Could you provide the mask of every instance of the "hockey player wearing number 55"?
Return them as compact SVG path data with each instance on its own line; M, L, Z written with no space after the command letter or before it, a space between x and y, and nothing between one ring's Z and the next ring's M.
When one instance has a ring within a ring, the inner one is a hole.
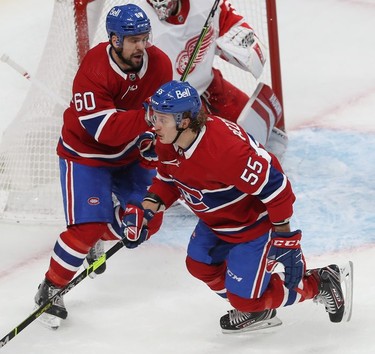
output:
M140 7L131 4L112 8L105 19L109 42L101 43L88 51L81 64L74 79L72 92L73 96L70 106L65 112L61 136L57 149L60 160L60 173L67 228L58 238L54 247L49 267L35 297L36 304L40 305L69 283L85 260L89 263L95 260L104 253L102 240L115 239L111 224L115 219L115 214L121 218L122 208L113 206L112 193L116 196L123 208L131 198L141 201L155 173L154 169L148 169L156 158L153 148L154 135L146 121L143 103L162 84L172 79L172 65L166 54L149 42L151 29L150 20ZM62 320L68 316L62 297L57 297L55 302L40 318L48 327L57 328ZM104 272L105 263L94 272Z
M187 79L200 93L203 106L207 112L223 117L236 123L249 132L270 151L281 159L287 147L287 134L276 127L282 115L282 106L270 86L260 82L253 93L246 93L224 78L222 74L218 69L213 67L215 57L219 57L246 72L250 72L256 81L262 76L265 63L265 49L251 26L244 17L237 13L228 0L221 0L194 62L188 74ZM153 43L167 53L173 64L173 79L179 80L184 72L186 65L198 39L203 25L210 11L214 1L190 0L142 0L138 3L148 15L153 26Z
M281 321L276 316L276 309L312 299L323 303L332 323L350 320L351 304L352 265L350 261L343 269L334 264L322 268L307 270L301 246L301 230L291 231L289 221L292 216L295 197L289 181L276 157L267 151L250 135L233 122L205 113L201 108L201 101L198 92L187 82L172 81L161 86L152 97L149 116L157 135L156 151L158 156L157 174L142 203L133 202L127 205L123 222L125 247L134 248L150 237L147 227L160 210L167 209L181 196L199 219L188 245L186 264L188 271L220 296L227 299L234 308L221 318L220 324L224 333L236 333L280 325ZM278 262L284 266L284 272L273 272ZM348 285L344 296L341 282Z

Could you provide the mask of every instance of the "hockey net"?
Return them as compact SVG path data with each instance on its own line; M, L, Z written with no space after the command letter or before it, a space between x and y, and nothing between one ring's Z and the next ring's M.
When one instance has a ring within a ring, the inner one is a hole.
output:
M50 223L55 224L64 222L63 207L59 179L58 159L56 153L56 146L60 133L63 112L71 98L71 86L80 61L88 49L102 41L108 41L105 29L105 18L111 7L130 2L121 0L55 0L50 29L37 71L32 78L30 89L16 117L3 133L0 146L0 220L30 223ZM276 9L275 0L232 0L231 2L238 12L246 18L268 50L267 54L267 66L260 80L271 85L281 99L281 83L278 56ZM215 66L221 69L225 77L237 86L249 94L253 92L257 83L252 76L217 58ZM130 1L137 4L138 0Z

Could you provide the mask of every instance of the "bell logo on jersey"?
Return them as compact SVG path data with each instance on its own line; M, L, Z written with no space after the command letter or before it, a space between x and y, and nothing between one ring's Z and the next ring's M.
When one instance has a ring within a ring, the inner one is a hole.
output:
M178 90L176 90L176 95L177 99L186 98L186 97L190 97L191 95L189 88L187 88L182 91Z

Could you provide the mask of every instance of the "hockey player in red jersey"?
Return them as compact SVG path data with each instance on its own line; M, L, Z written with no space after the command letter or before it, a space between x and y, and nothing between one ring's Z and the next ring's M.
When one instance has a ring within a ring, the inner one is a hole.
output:
M73 83L71 106L64 112L64 120L57 151L60 161L61 183L67 228L58 238L54 247L49 267L35 297L36 304L40 305L69 283L84 261L92 262L104 252L101 240L116 239L116 232L111 224L115 219L114 211L120 218L121 208L114 208L112 196L116 197L121 207L125 206L130 199L141 200L155 173L154 169L144 168L152 166L152 162L156 157L153 147L154 135L146 121L143 103L162 84L172 79L172 65L166 54L149 42L151 29L150 20L140 7L131 4L112 8L105 19L109 42L101 43L89 50L78 70ZM57 328L62 320L68 316L62 297L57 297L55 303L39 318L48 326ZM105 264L95 271L99 273L104 270Z
M224 78L222 74L218 69L213 67L214 59L218 56L252 75L257 81L261 77L265 63L265 50L253 29L240 14L238 14L228 0L221 0L209 29L202 43L196 58L188 74L187 79L200 93L203 105L207 112L220 116L237 123L253 136L269 150L281 158L287 147L287 134L276 127L282 115L282 107L272 88L261 82L253 92L246 93ZM148 15L153 25L153 38L155 45L162 49L170 58L173 64L174 72L173 76L175 80L180 80L214 1L188 0L142 0L138 2Z
M276 309L310 299L323 302L332 322L343 321L345 311L350 312L351 303L345 303L341 283L340 268L335 264L307 271L301 247L301 230L291 231L289 221L292 216L295 197L289 181L276 157L264 149L254 138L233 122L205 113L201 108L199 93L187 82L172 81L160 87L151 98L150 116L157 136L156 151L159 157L156 176L142 203L132 202L127 206L123 220L125 247L134 248L149 238L147 227L160 210L168 209L178 198L182 198L199 219L188 246L186 262L188 271L220 296L228 299L234 308L221 318L220 322L223 332L236 333L280 325L281 321L276 316ZM278 262L284 266L284 272L273 272Z

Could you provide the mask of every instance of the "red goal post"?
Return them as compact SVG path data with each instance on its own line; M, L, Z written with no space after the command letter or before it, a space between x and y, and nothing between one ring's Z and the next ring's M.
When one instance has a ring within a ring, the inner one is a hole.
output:
M58 159L56 153L56 146L60 133L63 112L71 98L72 81L80 63L87 50L101 41L107 41L105 29L105 17L112 6L131 2L122 0L55 0L51 23L44 50L36 73L32 76L30 89L17 115L5 131L0 142L0 220L30 223L64 223L64 218L59 179ZM238 13L245 17L267 49L267 64L260 80L271 85L282 103L282 92L277 21L276 0L232 0L231 2ZM222 70L224 76L250 95L258 84L251 75L217 58L214 65ZM283 120L279 128L285 128ZM45 95L49 90L52 95ZM130 1L137 4L139 0ZM66 102L65 106L60 102Z

